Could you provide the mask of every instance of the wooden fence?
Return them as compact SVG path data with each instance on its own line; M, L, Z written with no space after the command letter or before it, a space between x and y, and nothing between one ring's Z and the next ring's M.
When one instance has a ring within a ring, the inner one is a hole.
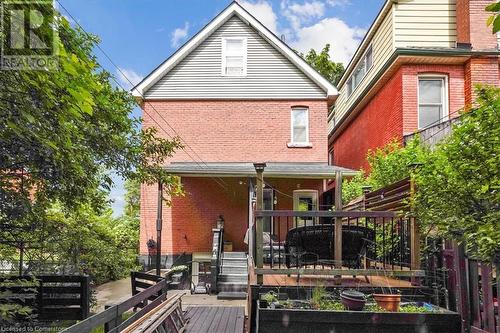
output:
M412 187L409 177L380 189L366 193L346 205L343 209L347 211L365 210L372 211L392 211L402 213L410 211L409 201L411 196Z
M34 308L37 319L42 321L59 320L81 320L89 317L90 303L90 290L89 283L90 281L88 276L65 275L44 275L40 276L24 276L0 277L0 292L4 292L8 297L2 297L0 301L6 303L16 303L26 305Z
M500 287L500 263L492 263L479 261L472 258L468 258L463 245L448 242L447 247L444 251L448 253L448 263L447 267L450 268L450 293L453 297L453 302L457 311L462 315L463 332L480 333L500 333L500 321L498 317L499 310L498 303L498 299Z

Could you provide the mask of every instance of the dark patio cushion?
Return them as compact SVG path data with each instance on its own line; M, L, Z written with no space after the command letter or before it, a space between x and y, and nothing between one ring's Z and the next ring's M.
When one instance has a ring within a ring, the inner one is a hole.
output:
M287 267L308 265L317 263L318 260L334 260L334 224L320 224L312 226L304 226L291 229L288 231L285 244L286 262ZM352 267L360 267L360 256L367 254L369 245L373 243L375 239L375 235L373 230L363 226L347 225L342 226L343 233L342 236L343 240L342 249L343 264ZM312 253L317 256L303 256L304 253Z

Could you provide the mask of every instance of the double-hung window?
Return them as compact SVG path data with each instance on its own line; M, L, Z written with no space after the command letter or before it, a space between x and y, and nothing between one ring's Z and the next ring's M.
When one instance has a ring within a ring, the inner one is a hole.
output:
M223 38L222 41L222 68L221 68L223 76L246 76L247 50L247 43L246 38L239 38L233 37L231 38Z
M448 114L447 105L447 96L446 77L440 76L420 76L418 83L418 128L421 129L437 124L445 120Z
M309 145L309 138L308 109L304 107L297 107L292 109L291 114L291 141L292 145Z

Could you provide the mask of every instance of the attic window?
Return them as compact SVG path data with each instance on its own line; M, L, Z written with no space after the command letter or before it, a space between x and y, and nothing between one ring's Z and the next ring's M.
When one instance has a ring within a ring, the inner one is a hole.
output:
M246 38L222 38L222 76L246 76L247 45Z

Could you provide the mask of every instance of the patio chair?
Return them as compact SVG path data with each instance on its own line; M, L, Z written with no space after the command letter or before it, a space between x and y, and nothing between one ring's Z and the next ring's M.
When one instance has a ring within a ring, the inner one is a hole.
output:
M323 264L327 262L333 263L335 257L334 252L334 230L335 226L332 224L320 224L312 226L304 226L290 229L287 234L285 244L285 263L288 268L293 267L300 267L310 265ZM375 234L373 230L363 226L345 225L342 228L342 236L343 240L342 249L343 265L353 268L359 268L361 265L361 258L371 252L370 244L374 242L375 238Z
M271 262L275 263L280 261L285 252L284 247L285 242L277 242L277 236L271 234L264 231L263 236L263 263L270 264Z

